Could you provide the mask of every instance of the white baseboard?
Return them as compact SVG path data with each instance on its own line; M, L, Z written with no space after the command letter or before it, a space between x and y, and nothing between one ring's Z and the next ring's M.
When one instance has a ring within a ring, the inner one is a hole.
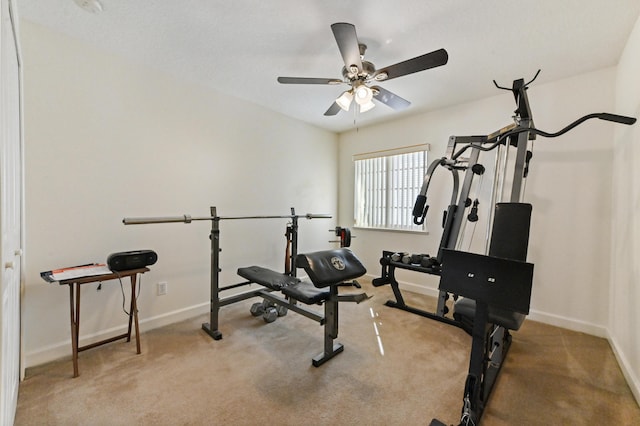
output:
M591 323L571 318L548 313L532 309L528 315L528 319L539 322L563 328L574 331L581 332L599 337L605 338L609 335L606 327ZM398 281L401 290L437 298L439 294L439 289L409 282Z
M210 312L210 302L205 302L193 306L177 310L145 319L140 321L141 331L146 331L161 327L178 322L192 318L196 316Z
M403 282L399 282L400 289L402 290L437 298L439 294L439 290L437 288L433 288L413 283Z
M570 330L584 333L598 337L607 338L609 334L607 329L603 326L571 318L561 316L540 311L533 309L531 309L527 318L531 320L559 327Z
M437 288L427 287L427 286L405 281L398 281L401 290L424 295L435 297L437 298L439 292ZM376 278L379 278L379 275L370 275L368 274L364 276L365 280L369 280L370 281Z
M640 379L634 372L632 367L616 340L609 334L607 338L624 376L628 385L639 406L640 404Z
M148 318L140 319L139 323L141 332L147 331L191 318L209 312L209 302L199 304ZM71 353L71 338L64 341L36 349L26 354L24 358L25 368L32 367L66 357L70 357ZM84 346L113 336L123 332L121 330L128 328L125 322L123 325L100 331L96 333L80 336L79 346Z

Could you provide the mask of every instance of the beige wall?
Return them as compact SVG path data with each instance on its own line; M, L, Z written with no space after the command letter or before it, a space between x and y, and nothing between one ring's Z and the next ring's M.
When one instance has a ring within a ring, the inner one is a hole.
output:
M209 310L209 222L137 226L123 226L123 217L180 215L209 216L209 206L218 206L218 215L288 215L292 206L300 213L327 213L336 216L337 156L337 136L246 102L237 100L127 61L31 23L22 22L22 40L24 59L26 170L26 281L23 304L25 358L27 366L70 354L68 288L43 282L38 273L53 268L105 260L110 252L148 248L157 251L159 260L143 278L139 306L143 330ZM236 267L257 264L283 269L286 219L250 221L222 222L221 246L222 278L225 284L237 283ZM118 282L110 282L97 292L95 284L88 285L83 289L81 344L114 331L120 332L128 319L121 309L122 297ZM335 219L325 220L300 220L300 251L333 247L328 230L337 225ZM168 281L168 295L156 296L156 282Z
M610 327L610 340L624 372L637 400L640 401L640 317L638 305L640 298L640 123L633 126L616 128L614 158L613 229L611 284ZM636 24L622 55L617 70L616 99L616 109L640 119L640 82L637 77L640 73L640 19Z

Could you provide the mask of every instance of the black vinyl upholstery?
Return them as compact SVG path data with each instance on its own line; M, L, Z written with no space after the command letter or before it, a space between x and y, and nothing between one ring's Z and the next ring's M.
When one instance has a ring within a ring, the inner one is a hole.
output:
M265 322L272 322L279 316L285 315L290 310L321 323L324 330L324 340L323 351L312 359L312 365L318 367L344 351L344 346L334 341L338 336L339 302L352 302L359 303L369 298L365 293L357 294L339 294L338 286L365 274L366 269L356 256L347 248L341 248L305 254L298 254L295 258L296 268L304 268L311 281L302 281L294 277L257 266L238 268L238 274L250 282L238 285L253 283L264 285L270 289L253 290L237 296L243 300L249 297L262 297L264 302L253 304L250 311L253 316L262 315ZM323 305L324 315L320 315L315 309L308 309L298 304L298 301L307 305ZM286 299L272 293L273 290L280 290Z
M318 304L326 300L330 297L330 292L331 291L317 288L311 283L306 281L301 281L301 282L282 288L282 293L307 305Z
M515 260L525 262L526 260L528 246L532 205L527 203L497 203L495 207L495 213L489 251L489 256Z
M299 283L301 279L287 275L259 266L252 266L248 267L244 267L237 270L238 275L248 280L272 289L278 291L285 287Z
M527 315L517 312L490 306L488 316L488 322L502 326L510 330L519 330L523 323ZM466 318L474 318L476 307L476 301L468 298L461 298L456 302L454 318L458 316ZM471 329L472 321L469 326ZM462 321L465 319L458 318Z
M367 269L364 266L349 248L338 248L340 249L328 250L304 254L299 254L296 258L296 266L304 269L311 280L316 287L325 287L339 284L343 282L357 278L365 274Z

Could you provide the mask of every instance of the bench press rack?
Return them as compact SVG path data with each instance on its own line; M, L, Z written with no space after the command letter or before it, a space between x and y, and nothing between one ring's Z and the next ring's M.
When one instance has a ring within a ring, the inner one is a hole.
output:
M259 296L285 310L291 310L315 321L325 327L324 351L313 359L313 365L317 367L343 351L343 345L333 342L338 333L338 302L346 301L359 303L369 298L366 294L338 295L337 287L347 280L357 278L365 274L366 269L349 249L345 248L298 255L298 219L332 218L328 214L315 214L297 215L293 206L290 215L272 216L218 216L216 207L210 207L210 217L192 217L188 215L173 217L141 218L123 218L124 225L133 225L157 223L190 223L194 221L210 220L212 224L210 236L211 246L210 312L209 323L202 323L202 329L215 340L223 339L219 326L219 312L221 307ZM242 219L291 219L291 224L287 226L287 245L284 274L263 267L253 266L238 269L238 274L247 281L220 287L220 221ZM221 292L254 284L261 284L261 288L222 298L220 296ZM298 264L303 267L311 279L312 283L295 278ZM324 304L324 315L296 303L299 301L307 305ZM284 298L273 293L278 291L282 291Z

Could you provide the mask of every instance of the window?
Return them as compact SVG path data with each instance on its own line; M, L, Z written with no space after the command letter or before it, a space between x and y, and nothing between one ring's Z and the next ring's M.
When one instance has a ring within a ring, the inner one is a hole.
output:
M421 187L426 169L428 145L424 144L398 149L355 155L354 226L379 229L424 231L424 225L414 225L412 215L413 205Z

